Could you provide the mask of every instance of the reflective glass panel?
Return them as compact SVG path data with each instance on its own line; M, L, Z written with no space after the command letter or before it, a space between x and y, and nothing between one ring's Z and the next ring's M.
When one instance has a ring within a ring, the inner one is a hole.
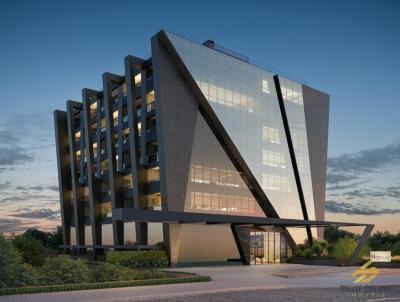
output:
M290 218L303 219L301 208L292 167L286 138L272 74L255 66L215 50L173 34L166 33L186 66L225 129L278 213L283 218ZM202 196L207 208L209 197ZM297 242L304 238L295 238Z

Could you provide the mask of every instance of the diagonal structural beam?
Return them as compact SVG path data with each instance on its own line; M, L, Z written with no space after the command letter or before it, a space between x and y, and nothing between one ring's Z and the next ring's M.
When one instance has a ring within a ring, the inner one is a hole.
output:
M81 120L84 124L85 140L86 144L87 168L87 174L89 193L89 206L91 219L92 237L92 244L93 250L96 255L96 247L101 245L101 224L99 215L96 210L98 206L100 197L100 182L95 176L95 163L93 151L93 145L92 116L90 105L95 102L97 102L97 108L93 115L97 115L100 110L100 102L101 92L85 88L82 90L83 108L83 117ZM101 134L98 127L96 127L97 137L99 138ZM100 119L97 119L97 125L101 124ZM100 142L97 145L97 150L100 150ZM97 154L98 159L101 157ZM97 163L97 169L99 167Z
M74 211L74 215L76 238L76 246L84 246L84 227L83 223L84 211L82 197L82 188L78 181L79 177L78 172L77 158L75 150L76 141L75 137L76 127L76 114L81 114L82 108L82 104L78 102L69 100L67 103L67 113L68 133L69 149L70 161L70 165L72 184L72 202ZM84 139L83 138L82 134L80 139ZM81 134L82 132L82 125L81 127Z
M54 113L54 123L56 143L56 149L58 169L59 190L60 198L62 229L63 245L70 245L70 231L71 215L70 209L71 205L71 195L67 192L71 191L71 174L68 150L69 152L67 114L66 112L56 110Z
M146 76L143 72L143 68L144 60L133 56L128 56L124 58L125 70L125 78L127 94L127 109L128 117L129 137L130 157L131 167L133 198L133 204L134 208L139 209L140 207L140 198L146 194L144 190L145 186L145 171L144 166L140 164L140 152L144 160L146 154L144 150L143 141L139 144L139 137L137 122L138 118L137 113L137 91L134 78L136 74L141 74L142 86L146 80ZM135 223L136 237L137 244L147 244L147 224L142 222ZM147 117L146 116L145 108L141 108L141 116ZM144 144L146 143L145 138L142 131L142 136L144 140ZM144 97L141 93L141 103ZM145 129L142 123L142 130ZM141 153L139 150L139 145L141 148Z
M304 219L307 220L309 219L308 215L305 201L304 194L301 183L300 175L295 154L293 143L292 139L288 120L286 112L283 98L279 79L279 75L275 75L274 80L281 113L287 141L291 160L294 174L297 188ZM311 230L311 229L308 225L306 228L308 239L310 246L313 244L313 240Z
M366 241L370 235L374 227L374 225L366 225L364 230L362 234L359 239L358 243L348 264L348 266L352 266L356 264L357 258L366 242Z
M106 139L107 149L108 169L108 173L110 190L112 209L123 207L123 202L121 176L117 172L116 157L114 129L113 106L113 91L114 85L118 87L122 85L122 77L109 73L103 73L103 91L104 107L106 123ZM123 245L123 223L120 221L113 221L113 235L114 245ZM122 103L122 99L118 101Z

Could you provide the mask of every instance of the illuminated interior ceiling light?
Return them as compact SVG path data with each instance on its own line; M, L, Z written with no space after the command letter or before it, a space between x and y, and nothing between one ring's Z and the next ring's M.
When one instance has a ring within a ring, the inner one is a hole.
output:
M93 112L96 108L97 109L97 101L95 102L90 105L90 108Z
M140 85L141 81L141 73L138 74L134 77L135 85Z

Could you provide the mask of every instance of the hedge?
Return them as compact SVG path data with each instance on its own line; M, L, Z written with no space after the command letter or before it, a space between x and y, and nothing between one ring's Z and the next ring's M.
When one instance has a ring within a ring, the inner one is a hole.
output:
M126 266L133 268L158 267L166 267L168 264L168 258L164 250L153 250L151 251L110 251L106 252L106 262L113 264L121 265Z
M56 292L67 291L84 290L97 289L116 288L125 287L146 286L157 285L176 284L181 283L204 282L208 282L212 279L208 276L196 276L190 277L171 278L142 280L122 281L106 282L94 283L72 284L62 285L42 286L30 287L8 288L0 288L0 296L3 295L30 294L35 293Z

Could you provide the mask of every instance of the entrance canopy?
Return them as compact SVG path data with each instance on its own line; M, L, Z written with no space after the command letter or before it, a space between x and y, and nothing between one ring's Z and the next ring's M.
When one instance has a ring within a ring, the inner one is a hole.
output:
M348 226L363 226L365 227L364 231L360 237L358 244L350 260L349 265L354 265L357 257L371 232L374 226L373 224L366 224L342 222L320 221L276 218L266 217L241 216L233 215L226 215L202 213L167 211L148 210L128 208L113 208L112 219L118 221L154 222L169 223L193 223L216 224L230 224L233 231L235 226L252 226L256 227L263 226L292 227L330 227L335 226L339 227Z

